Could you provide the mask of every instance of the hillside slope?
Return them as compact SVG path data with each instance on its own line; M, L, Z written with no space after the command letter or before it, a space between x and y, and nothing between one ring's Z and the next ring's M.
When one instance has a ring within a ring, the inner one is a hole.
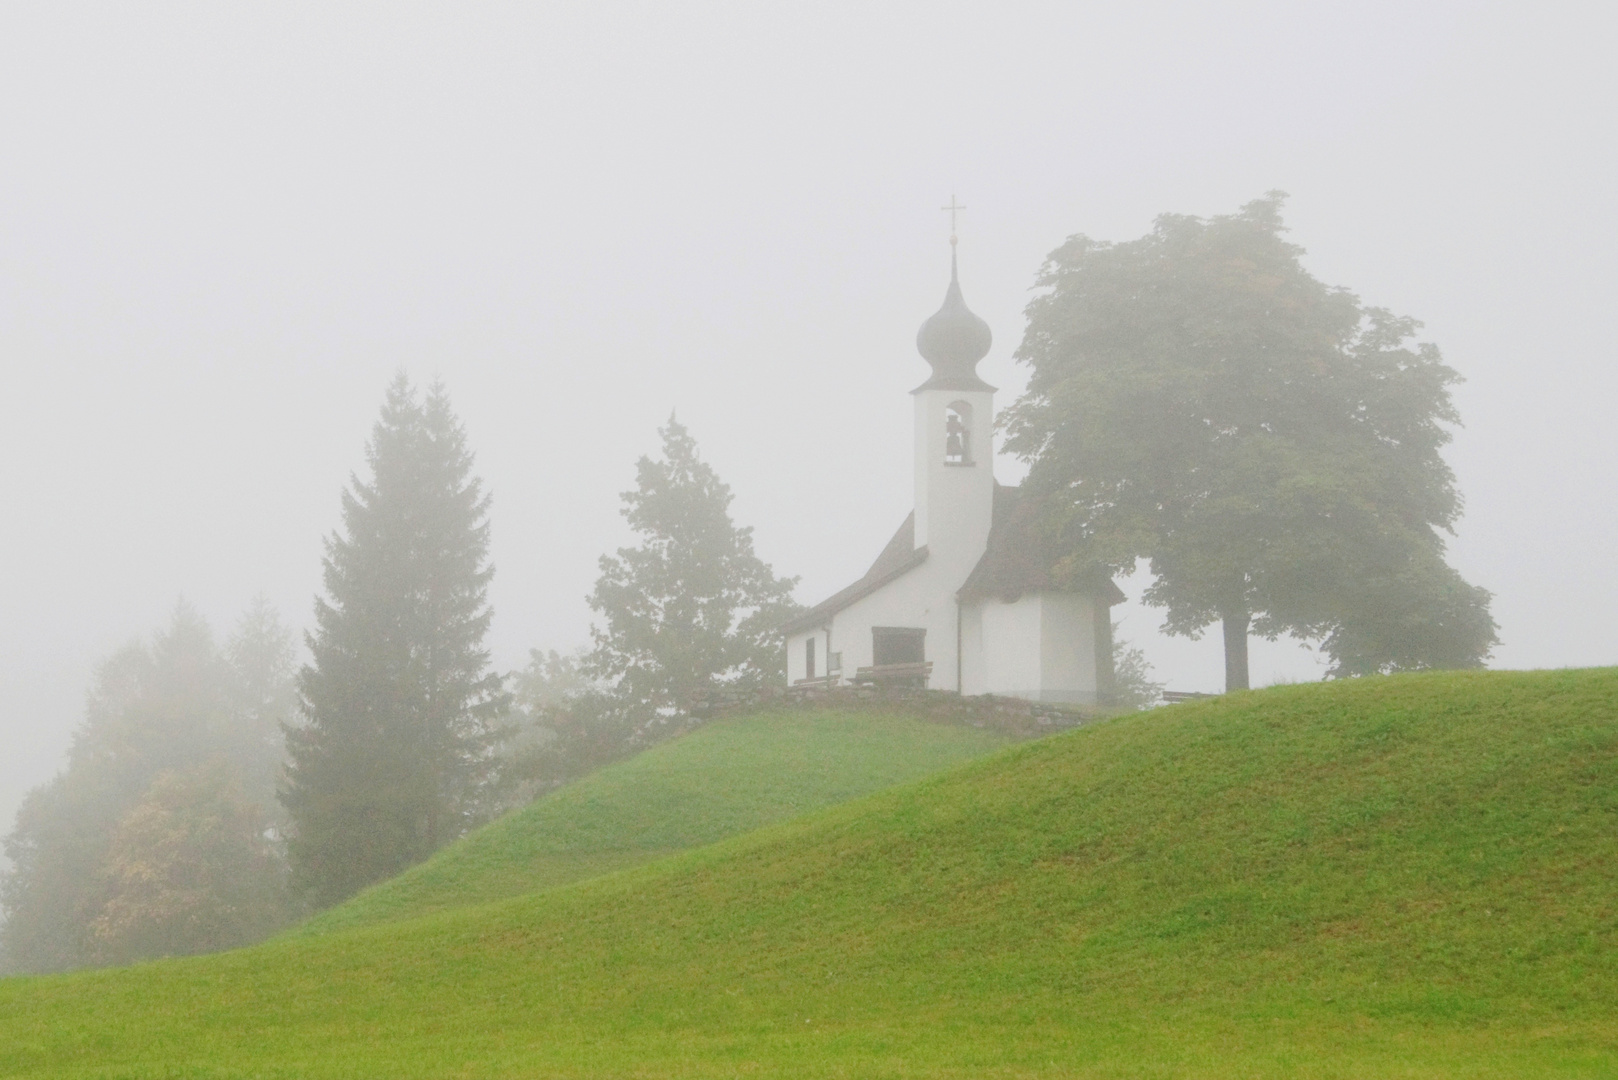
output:
M1010 744L1012 738L994 732L932 723L889 713L829 710L774 712L712 722L683 737L591 774L468 836L415 867L304 924L296 933L321 933L528 893L630 866L787 819L933 773Z
M1275 689L1141 714L1011 749L921 782L617 874L481 907L130 970L0 981L0 1073L8 1076L565 1077L1435 1077L1612 1076L1618 1068L1618 671L1427 675Z

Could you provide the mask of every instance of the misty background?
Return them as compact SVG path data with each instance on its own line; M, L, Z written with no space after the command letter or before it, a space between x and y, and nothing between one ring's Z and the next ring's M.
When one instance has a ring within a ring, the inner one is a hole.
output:
M61 764L96 661L163 623L183 595L224 634L259 592L302 627L319 584L321 550L393 372L445 380L492 495L496 666L511 670L534 648L586 644L597 557L628 540L617 499L673 409L736 494L733 513L778 572L803 575L798 599L814 603L860 574L911 506L909 390L926 375L913 338L948 283L947 201L961 197L961 276L968 302L994 328L995 347L980 369L1007 406L1021 389L1021 312L1043 256L1071 233L1131 240L1159 213L1223 214L1274 187L1291 192L1286 217L1314 275L1417 319L1467 382L1454 395L1466 423L1448 454L1468 503L1450 561L1495 596L1500 668L1618 663L1614 294L1618 289L1617 17L1599 4L819 4L143 5L7 4L0 17L0 823ZM1216 690L1223 682L1219 639L1163 639L1157 613L1131 602L1118 612L1171 690ZM1253 642L1253 684L1317 678L1323 665L1296 644Z

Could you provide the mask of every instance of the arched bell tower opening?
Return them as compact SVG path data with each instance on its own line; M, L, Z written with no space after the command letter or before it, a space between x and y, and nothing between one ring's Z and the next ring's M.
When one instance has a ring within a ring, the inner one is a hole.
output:
M944 464L950 466L970 466L974 465L973 450L973 410L971 404L963 400L956 400L946 406L944 418L945 432L945 445Z

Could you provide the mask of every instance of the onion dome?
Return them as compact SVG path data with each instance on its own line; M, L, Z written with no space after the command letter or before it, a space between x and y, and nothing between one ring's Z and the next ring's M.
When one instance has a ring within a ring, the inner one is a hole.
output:
M993 336L986 322L967 308L960 288L952 239L951 279L942 307L923 323L917 335L917 349L933 368L933 376L918 389L994 390L977 375L976 364L988 354Z

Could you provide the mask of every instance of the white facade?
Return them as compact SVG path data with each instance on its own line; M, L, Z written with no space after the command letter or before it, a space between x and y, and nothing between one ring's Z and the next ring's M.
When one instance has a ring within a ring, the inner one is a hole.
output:
M1056 702L1097 703L1111 677L1102 658L1110 656L1110 609L1097 598L1075 593L1044 592L1025 595L1010 603L994 601L963 606L963 693L1000 695Z
M961 569L959 581L963 582L985 550L992 521L994 491L993 458L993 390L932 389L924 387L914 391L914 478L915 546L928 547L932 558L946 558ZM946 454L950 413L965 415L967 436L964 459L955 459Z
M996 694L1050 701L1095 702L1104 698L1111 681L1110 605L1119 598L1110 583L1089 592L1052 589L1006 508L1012 505L1015 489L997 488L993 473L993 389L976 377L975 364L988 350L988 328L966 309L953 278L943 309L923 326L917 344L934 369L933 377L914 392L914 508L911 516L863 578L786 626L789 686L915 678L915 660L926 664L926 686L969 694Z

